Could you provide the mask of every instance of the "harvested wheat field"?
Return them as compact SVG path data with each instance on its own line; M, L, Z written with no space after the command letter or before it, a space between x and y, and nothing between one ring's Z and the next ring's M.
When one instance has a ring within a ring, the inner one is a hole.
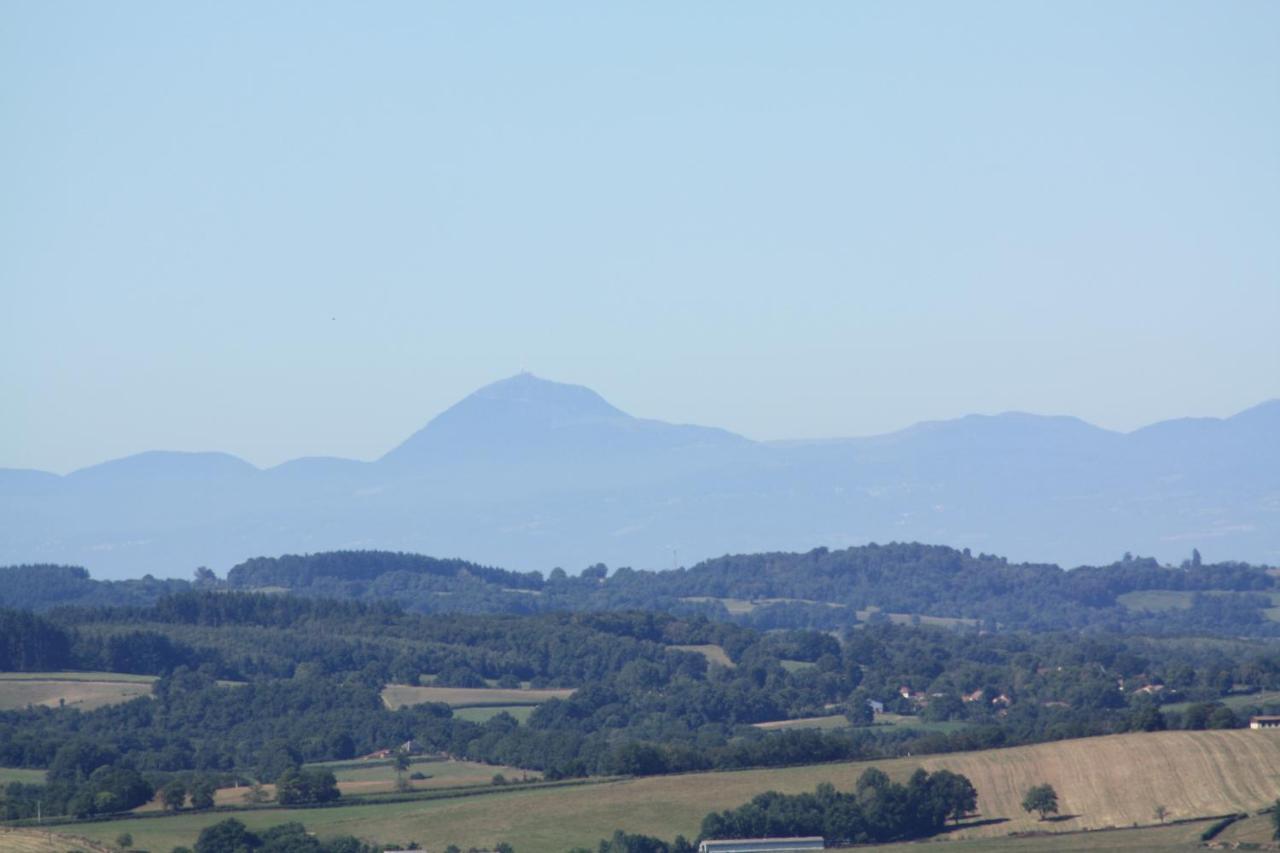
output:
M0 710L10 710L33 706L57 707L61 704L86 710L129 701L138 697L150 695L155 677L90 673L0 673Z
M997 838L943 841L941 847L923 848L944 853L1190 853L1205 850L1199 835L1215 822L1207 820L1183 823L1135 828L1035 835L1008 836ZM858 853L904 853L920 849L920 842L855 847Z
M382 697L385 704L392 709L431 702L444 703L455 707L485 705L527 705L538 704L553 698L566 698L573 693L572 689L473 688L462 688L400 685L392 684L382 690Z
M1172 820L1255 809L1273 802L1280 793L1280 779L1272 769L1280 763L1280 732L1236 730L1146 733L1067 741L1029 747L927 758L919 763L929 770L947 768L967 775L978 789L983 813L1011 818L1011 822L985 830L1002 834L1013 829L1033 829L1037 822L1022 813L1019 804L1028 786L1047 781L1058 791L1062 818L1052 828L1065 830L1154 823L1153 810L1163 804Z

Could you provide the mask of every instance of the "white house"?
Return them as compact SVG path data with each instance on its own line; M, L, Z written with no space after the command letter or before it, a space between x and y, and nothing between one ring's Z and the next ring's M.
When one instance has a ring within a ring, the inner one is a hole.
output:
M805 853L826 848L823 837L792 837L790 838L769 838L708 840L701 842L698 853Z

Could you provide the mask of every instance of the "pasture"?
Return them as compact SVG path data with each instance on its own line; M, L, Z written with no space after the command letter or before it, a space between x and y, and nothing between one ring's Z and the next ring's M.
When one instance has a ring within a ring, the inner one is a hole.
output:
M390 684L382 692L383 701L391 709L432 702L448 704L453 707L484 706L536 705L553 698L566 698L574 693L572 689L538 689L486 687L480 688L463 688Z
M556 853L575 846L591 847L618 828L672 839L678 832L693 838L706 812L734 807L769 789L798 794L826 781L848 790L867 767L877 766L901 780L916 768L949 769L969 776L978 790L981 819L998 822L959 828L950 838L979 838L992 849L1002 849L1009 832L1067 831L1154 824L1154 806L1165 805L1170 821L1260 808L1280 797L1280 779L1270 770L1280 763L1280 732L1236 730L1119 735L980 752L878 761L628 779L577 787L493 791L474 796L400 803L374 803L301 811L268 808L236 814L247 824L258 829L297 818L319 835L346 833L384 842L455 843L464 848L510 841L523 853ZM75 832L108 841L121 831L131 831L138 846L157 850L190 843L200 828L226 815L180 815L172 818L77 824ZM1041 824L1019 807L1026 788L1046 781L1059 792L1063 820ZM1108 849L1069 839L1050 849L1038 838L1036 850ZM1181 833L1182 827L1155 827L1156 832Z
M150 695L155 677L112 673L68 672L51 672L47 673L0 673L0 710L10 710L33 706L58 707L62 705L88 710L129 701L138 697Z
M459 787L491 784L493 777L499 773L509 781L541 779L541 773L513 767L450 759L419 759L412 762L406 775L420 772L428 778L421 780L409 780L412 787L417 790ZM394 764L390 762L362 764L347 762L332 768L343 795L390 792L395 788L396 774Z

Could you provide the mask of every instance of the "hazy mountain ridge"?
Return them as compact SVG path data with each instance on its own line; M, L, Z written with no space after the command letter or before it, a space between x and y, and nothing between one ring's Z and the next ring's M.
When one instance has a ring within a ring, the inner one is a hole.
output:
M1121 434L1073 418L1010 413L922 423L888 435L817 442L756 442L723 430L633 418L591 390L522 374L484 387L448 409L375 463L313 456L261 470L227 453L149 452L84 468L62 477L37 471L0 470L0 563L59 562L89 564L111 576L186 575L200 563L224 569L254 554L368 548L440 553L517 569L577 568L596 561L653 568L733 552L793 550L907 538L1073 564L1105 562L1130 549L1176 562L1196 546L1223 558L1280 563L1280 400L1269 401L1230 418L1181 418Z

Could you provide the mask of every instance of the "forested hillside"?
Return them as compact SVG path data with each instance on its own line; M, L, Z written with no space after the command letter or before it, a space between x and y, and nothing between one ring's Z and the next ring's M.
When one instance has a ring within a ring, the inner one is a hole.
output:
M365 600L393 600L416 612L533 612L647 609L768 627L840 628L893 615L965 620L991 630L1049 630L1088 629L1111 632L1245 636L1280 636L1280 624L1269 619L1273 593L1280 595L1276 576L1265 568L1241 563L1201 563L1198 553L1178 567L1163 566L1151 559L1127 557L1111 565L1065 570L1050 564L1013 564L1001 557L915 543L896 543L835 550L726 556L687 568L654 572L593 566L576 576L554 570L546 580L536 573L513 573L466 563L379 552L348 552L251 560L230 570L226 583L232 589L286 588L299 594ZM1121 598L1151 591L1179 594L1175 606L1149 610Z
M515 572L459 560L381 551L345 551L251 559L232 568L223 582L204 569L194 581L92 581L83 568L56 566L0 568L0 605L43 610L70 605L149 605L165 594L195 588L288 592L303 596L369 602L390 601L416 613L531 613L650 610L761 627L842 629L856 624L892 618L903 621L934 618L980 626L987 630L1086 630L1143 634L1202 634L1228 636L1280 636L1280 622L1273 621L1280 595L1277 575L1265 567L1236 563L1203 563L1197 553L1178 567L1129 556L1111 565L1064 570L1052 564L1011 563L1002 557L913 542L833 550L724 556L691 567L662 571L611 570L598 563L573 576L557 568L546 577L536 572Z

